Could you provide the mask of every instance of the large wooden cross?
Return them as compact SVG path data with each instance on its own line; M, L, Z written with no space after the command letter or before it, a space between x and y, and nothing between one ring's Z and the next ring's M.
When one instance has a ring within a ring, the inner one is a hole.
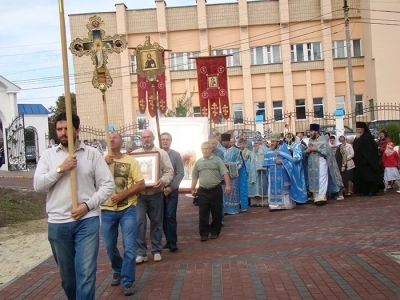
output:
M83 39L77 38L71 42L69 49L75 55L79 57L86 55L90 56L95 67L93 73L92 85L97 88L102 92L104 119L105 131L105 135L108 153L110 155L112 155L109 131L108 115L105 94L106 90L112 86L113 81L107 67L108 54L122 52L127 46L127 41L123 36L116 34L113 36L107 36L104 29L105 25L103 20L98 16L94 15L89 20L86 26L88 30L88 37ZM109 166L111 171L113 174L113 163Z
M106 36L104 29L105 25L103 20L98 16L94 15L89 20L86 26L88 30L88 38L77 38L72 41L69 48L72 53L73 54L79 57L86 55L90 56L95 67L93 75L92 83L95 88L104 89L111 87L113 82L108 70L107 67L108 54L115 53L121 53L127 46L126 38L116 33L114 36Z

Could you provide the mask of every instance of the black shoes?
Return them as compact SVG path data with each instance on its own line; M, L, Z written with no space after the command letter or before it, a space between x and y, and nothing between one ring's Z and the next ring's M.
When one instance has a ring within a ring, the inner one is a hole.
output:
M168 249L172 252L174 252L178 251L178 248L176 243L171 243L169 244L165 244L163 247L163 249Z
M172 243L169 245L169 249L171 252L175 252L178 251L178 247L177 247L176 243Z
M201 241L203 242L208 240L208 236L201 236Z
M132 285L130 284L126 285L123 288L123 292L125 296L130 296L134 294Z
M211 237L211 239L216 239L220 236L216 234L212 234Z
M116 286L120 285L120 274L118 273L114 273L113 276L111 283L111 286Z

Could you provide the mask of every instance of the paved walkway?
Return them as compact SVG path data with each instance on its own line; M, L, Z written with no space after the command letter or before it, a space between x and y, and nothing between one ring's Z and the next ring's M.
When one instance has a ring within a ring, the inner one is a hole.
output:
M400 295L400 263L389 253L400 254L400 195L393 191L384 196L363 198L352 197L340 202L330 201L325 207L317 207L312 204L302 205L291 211L269 212L267 208L252 208L247 212L225 218L225 225L219 239L200 242L197 230L197 209L187 197L181 196L179 204L179 249L178 253L163 252L163 261L154 263L151 256L148 262L137 266L135 293L130 299L334 299L398 299ZM52 257L10 283L0 290L0 299L64 299L56 266ZM97 289L97 299L126 299L120 286L110 287L112 272L103 246L98 257Z

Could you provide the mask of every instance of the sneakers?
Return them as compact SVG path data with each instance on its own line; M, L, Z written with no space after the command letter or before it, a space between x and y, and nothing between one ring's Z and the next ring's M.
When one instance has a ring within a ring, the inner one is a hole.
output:
M161 261L162 259L161 254L159 253L155 253L154 256L154 261L157 262Z
M148 257L146 256L137 256L136 259L136 264L140 264L144 262L147 262L148 261Z
M344 200L344 197L343 196L340 196L336 197L336 200L341 201L339 200Z
M126 285L123 288L123 292L125 296L130 296L134 294L132 285L130 284Z
M114 273L113 276L111 283L111 286L116 286L120 285L120 273Z

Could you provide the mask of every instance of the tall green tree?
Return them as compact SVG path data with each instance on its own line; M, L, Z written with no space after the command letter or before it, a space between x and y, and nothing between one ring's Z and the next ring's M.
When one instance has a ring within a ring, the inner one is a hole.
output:
M168 112L164 115L167 117L189 117L193 115L192 108L192 102L193 92L189 93L186 90L185 93L183 93L181 97L176 100L175 110L171 109L168 109Z
M61 112L66 111L65 99L65 95L60 95L56 101L55 106L51 106L48 110L49 110L51 114L49 118L48 117L49 135L49 139L52 139L56 140L57 136L55 130L55 128L54 119L57 114ZM72 112L77 113L76 99L76 95L75 93L71 93L70 95L71 99Z

